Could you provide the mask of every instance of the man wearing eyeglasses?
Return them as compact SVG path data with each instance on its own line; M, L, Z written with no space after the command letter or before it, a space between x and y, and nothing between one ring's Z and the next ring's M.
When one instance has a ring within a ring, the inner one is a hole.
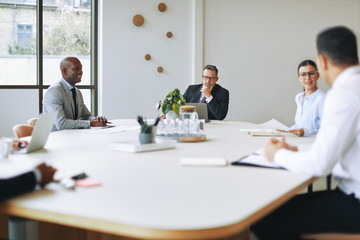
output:
M202 84L198 84L189 86L185 92L184 97L187 103L207 103L208 114L208 118L212 120L223 120L226 116L228 111L229 99L229 91L218 84L216 84L219 78L218 75L218 69L213 65L206 65L203 70L202 79Z

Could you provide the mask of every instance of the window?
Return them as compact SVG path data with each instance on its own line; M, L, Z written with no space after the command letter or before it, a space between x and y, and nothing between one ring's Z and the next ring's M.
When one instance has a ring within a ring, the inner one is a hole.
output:
M85 8L89 6L90 2L90 0L73 0L73 7L76 8L85 7Z
M0 73L0 88L1 92L17 89L22 89L33 92L38 90L38 108L40 113L42 110L42 100L47 88L52 84L61 79L61 74L59 69L60 61L67 56L74 56L80 59L83 65L83 77L82 82L77 85L81 89L84 96L85 103L93 114L97 115L97 99L96 74L92 73L96 67L96 62L91 59L96 59L91 55L96 54L92 49L91 44L96 44L96 36L95 25L96 20L93 16L97 5L97 1L85 0L27 0L20 4L18 0L10 0L6 1L0 1L0 31L3 35L0 39L0 66L2 66ZM40 27L37 23L43 23ZM42 14L37 14L40 10ZM33 114L35 117L38 113Z
M24 47L28 45L32 45L33 41L33 26L30 24L17 24L17 43L19 46Z

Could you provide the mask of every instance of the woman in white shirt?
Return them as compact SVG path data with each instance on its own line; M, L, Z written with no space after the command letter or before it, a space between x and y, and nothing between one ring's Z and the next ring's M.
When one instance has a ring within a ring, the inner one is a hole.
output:
M321 75L318 72L317 67L315 62L311 60L304 60L299 64L298 69L298 75L297 77L305 90L296 95L295 100L297 105L297 109L295 117L295 125L292 126L288 132L296 135L300 137L303 136L315 136L320 126L321 114L322 114L324 98L326 94L317 87L317 81Z

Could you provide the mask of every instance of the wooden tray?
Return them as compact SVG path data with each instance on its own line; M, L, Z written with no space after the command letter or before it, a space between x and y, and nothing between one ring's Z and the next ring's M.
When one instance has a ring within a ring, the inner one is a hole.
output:
M157 135L156 137L160 139L168 139L175 140L179 142L196 142L205 141L206 139L206 135L204 134L169 134L165 135Z

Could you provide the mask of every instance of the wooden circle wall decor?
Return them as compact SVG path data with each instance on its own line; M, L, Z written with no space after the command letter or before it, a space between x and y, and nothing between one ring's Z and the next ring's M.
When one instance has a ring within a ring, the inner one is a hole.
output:
M160 74L161 73L163 72L163 68L160 66L158 66L157 70Z
M148 62L151 58L151 55L150 54L146 54L145 57L145 58Z
M166 35L168 38L172 38L173 35L172 32L167 32Z
M144 23L144 17L142 15L138 14L139 15L135 15L133 18L133 21L134 25L139 27L143 25Z
M165 3L159 3L158 6L158 10L161 12L167 11L166 10L167 7Z

